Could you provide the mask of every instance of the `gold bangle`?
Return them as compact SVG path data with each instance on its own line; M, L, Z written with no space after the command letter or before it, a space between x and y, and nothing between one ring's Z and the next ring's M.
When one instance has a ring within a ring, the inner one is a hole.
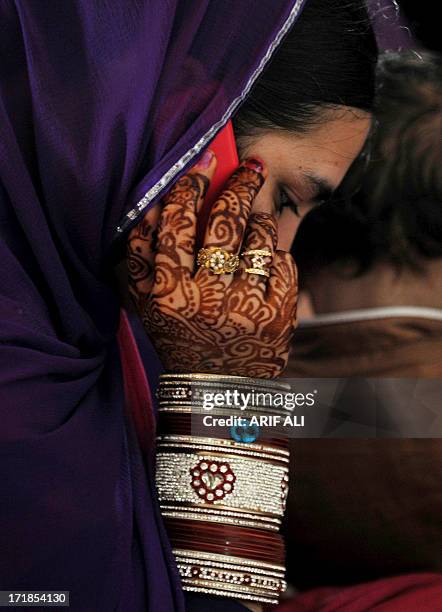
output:
M183 383L184 382L198 383L210 382L230 384L232 383L253 386L264 386L270 389L286 390L290 390L290 385L271 379L258 379L250 377L224 374L198 373L169 373L160 374L160 386L164 383L173 382Z
M251 560L231 555L218 554L192 550L188 549L178 549L174 548L173 552L176 557L185 557L205 560L210 563L214 562L231 564L237 566L251 566ZM261 561L253 561L253 567L268 571L274 571L284 574L285 570L284 566Z
M256 442L252 444L234 441L229 439L193 436L165 434L157 437L158 444L158 448L183 448L193 450L208 450L217 453L246 456L252 458L262 458L274 462L279 462L284 465L288 465L290 456L290 451L285 449L277 448Z
M160 506L171 540L182 582L183 590L275 605L281 591L285 589L283 561L284 551L282 538L278 533L287 500L289 452L277 441L245 443L223 438L188 434L189 417L169 417L164 415L160 424L168 429L157 437L157 467L156 482ZM265 411L281 413L284 409L272 403L276 393L286 393L291 387L283 383L246 377L200 373L190 374L162 374L158 395L160 412L182 414L202 411L206 413L203 400L205 393L225 392L224 406L213 409L212 414L226 413L231 416L234 400L229 398L225 390L257 391L251 402L254 414ZM232 556L224 544L232 538L237 542L230 551L243 557ZM203 550L188 550L188 546Z
M180 505L170 505L167 503L160 503L161 512L163 517L186 520L219 523L267 530L277 532L281 525L281 520L278 518L267 516L262 513L258 516L256 514L238 511L234 509L213 508L189 506L184 504Z
M284 578L285 567L256 561L252 562L247 559L225 555L173 548L173 552L176 558L184 589L207 592L201 589L211 589L219 593L223 590L229 597L244 598L270 603L277 603L278 595L287 588Z
M182 586L190 586L212 588L231 592L230 596L236 599L241 599L242 595L246 594L250 597L271 597L273 598L282 591L282 587L280 588L273 587L265 590L254 587L241 584L242 575L240 573L235 575L233 572L225 573L231 575L231 580L236 578L236 582L229 582L221 578L218 581L213 578L193 578L189 578L184 568L178 567L181 576ZM205 575L209 576L213 573L209 571ZM219 576L223 576L223 572L219 572ZM214 575L217 572L213 571Z
M237 600L241 600L254 601L260 603L265 603L274 605L278 603L279 599L256 596L242 593L239 595L236 591L232 592L232 591L221 588L207 588L198 586L194 586L183 584L182 587L183 590L189 592L194 592L217 596L226 598L231 597Z
M205 505L210 507L221 506L227 509L238 509L256 514L265 513L271 516L282 517L284 513L288 491L288 467L260 459L230 455L201 452L163 452L162 447L157 454L156 482L160 504L173 504L177 503L198 506Z
M178 408L177 412L200 413L207 414L209 406L213 413L222 415L233 409L241 410L241 414L259 414L266 411L271 414L280 415L287 412L284 406L284 396L287 392L288 385L280 385L276 387L270 387L266 384L262 384L252 387L247 383L232 381L232 384L227 384L227 380L220 381L208 380L204 382L177 381L165 380L160 383L157 393L159 410L165 412L173 412L174 408ZM247 408L243 411L244 405L240 403L244 401L244 393L247 393ZM212 404L216 396L216 405Z

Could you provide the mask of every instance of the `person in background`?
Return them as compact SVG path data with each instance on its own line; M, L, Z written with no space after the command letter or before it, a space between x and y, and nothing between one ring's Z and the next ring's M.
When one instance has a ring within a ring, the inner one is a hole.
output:
M442 156L442 71L440 55L406 53L402 54L387 54L380 63L377 109L378 130L361 159L370 157L361 187L349 206L338 201L313 211L304 219L292 249L300 271L300 283L309 296L316 316L309 324L301 326L294 343L290 369L286 373L303 373L303 361L310 374L313 367L318 374L327 371L329 376L376 375L437 377L441 373L440 348L440 320L442 304L442 173L440 165ZM351 365L343 355L342 341L336 343L338 359L333 364L322 362L321 351L306 353L307 337L313 336L319 324L323 342L328 329L340 340L345 335L350 347L358 346L359 360L352 355ZM396 338L387 354L380 342L373 343L374 333ZM341 192L352 190L361 163L358 159ZM415 334L409 337L410 319L415 321ZM346 324L345 334L340 332L340 327L331 323ZM352 329L361 338L349 340ZM376 321L367 326L361 320Z
M342 199L313 210L302 221L292 249L299 271L300 287L311 303L312 317L301 322L294 338L286 377L363 377L433 379L442 378L442 58L434 53L407 53L385 55L379 63L376 115L378 125L366 150L350 171L341 192ZM302 439L292 440L292 467L296 475L296 486L289 496L287 533L289 574L294 585L304 590L321 585L345 585L411 572L442 571L440 472L442 461L442 445L439 439ZM356 192L353 187L363 165L361 188ZM399 415L403 402L389 407Z

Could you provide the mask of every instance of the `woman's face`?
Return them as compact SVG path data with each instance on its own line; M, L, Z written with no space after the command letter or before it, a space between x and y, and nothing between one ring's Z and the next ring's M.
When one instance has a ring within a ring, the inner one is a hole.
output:
M258 137L241 152L241 158L256 157L264 162L268 170L268 177L254 202L253 211L273 211L279 218L280 248L289 249L301 219L312 207L326 201L338 186L352 163L361 150L370 129L370 114L348 107L342 107L328 114L327 120L305 134L295 134L271 132Z

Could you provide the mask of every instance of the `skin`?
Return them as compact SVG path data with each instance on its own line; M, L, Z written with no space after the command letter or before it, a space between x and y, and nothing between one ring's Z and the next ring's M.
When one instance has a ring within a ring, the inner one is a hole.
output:
M216 275L204 267L196 267L196 220L216 164L214 157L208 168L196 167L178 181L164 200L164 207L158 220L159 210L147 213L141 224L131 232L128 245L128 262L131 292L141 317L166 369L175 371L198 372L219 372L259 378L273 378L281 374L287 363L290 342L296 324L296 267L290 254L276 251L277 237L276 219L271 213L261 211L251 214L252 203L265 181L265 172L242 166L233 175L211 211L204 240L204 248L219 247L234 255L253 249L266 250L270 255L264 259L269 271L269 278L245 272L251 265L250 257L242 256L240 268L233 274Z
M348 107L342 107L338 110L328 113L326 122L301 135L274 132L262 135L241 151L243 157L253 156L263 160L268 170L268 177L254 202L253 211L274 211L279 218L279 249L289 250L302 217L317 204L318 188L308 179L308 175L316 177L329 187L329 193L323 193L325 200L338 187L353 161L361 151L370 129L370 115L359 110ZM289 205L278 211L278 205L281 199L281 191L285 191L288 198L298 206L299 217Z
M271 278L246 273L244 268L251 267L250 257L241 257L241 269L233 274L216 275L196 265L196 220L216 165L215 158L209 165L199 164L177 182L164 199L162 208L158 205L148 211L142 221L130 234L128 244L128 261L130 290L138 311L166 369L171 371L218 372L262 378L275 378L282 373L287 363L291 338L296 324L297 281L295 264L287 251L302 217L316 203L328 197L339 184L363 145L370 127L370 116L343 106L327 114L327 118L303 135L274 132L255 138L241 154L262 161L263 172L242 167L234 175L213 207L205 238L204 247L216 246L238 255L249 249L266 249L272 254L264 260ZM289 206L280 207L282 192ZM297 215L293 211L293 202L297 208Z
M241 268L234 274L214 275L205 269L196 267L196 220L216 164L215 159L205 168L198 165L178 181L164 199L163 206L155 205L129 235L127 260L131 295L144 324L166 368L174 371L219 372L267 378L274 378L282 373L288 360L289 348L296 323L297 285L296 265L287 251L301 219L318 201L318 182L330 192L337 187L362 147L370 127L370 117L352 109L342 109L328 116L327 121L304 135L276 133L265 134L255 139L241 154L242 159L250 157L262 160L265 171L261 172L242 167L236 172L213 207L203 246L220 246L230 252L239 254L248 249L268 249L272 255L265 260L271 278L247 274L244 269L251 265L248 257L241 257ZM281 189L297 204L297 215L288 207L279 206ZM258 612L262 606L248 602L242 603L251 610Z

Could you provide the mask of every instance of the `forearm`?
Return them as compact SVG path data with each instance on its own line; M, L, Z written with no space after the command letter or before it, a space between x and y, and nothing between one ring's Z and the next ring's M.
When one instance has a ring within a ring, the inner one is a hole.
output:
M160 428L157 447L157 485L161 509L180 573L184 590L235 599L252 610L259 610L261 604L276 604L281 591L285 590L284 573L284 543L279 532L288 486L288 451L285 439L272 434L272 438L246 442L238 438L238 432L230 438L230 427L211 429L209 435L202 423L205 393L227 395L227 390L252 396L247 413L241 412L241 416L257 415L275 409L267 405L270 395L285 388L280 383L231 376L170 374L163 376L159 391ZM229 401L222 406L219 401L215 414L224 418L236 413Z
M284 546L279 530L287 493L288 451L282 440L245 440L193 428L196 382L214 391L214 380L225 390L229 384L239 384L245 393L253 386L271 391L277 383L273 382L285 367L296 320L296 267L290 255L277 250L277 223L271 211L251 213L253 200L263 185L267 171L259 160L247 160L229 179L222 194L212 206L202 248L197 251L196 239L198 215L216 164L214 157L209 155L211 162L198 165L178 180L164 199L164 206L159 217L151 209L129 238L128 261L131 288L139 314L165 368L171 372L194 372L192 375L176 374L164 379L160 395L160 432L157 448L157 485L161 509L185 590L241 601L251 609L259 610L261 604L275 604L284 587ZM221 413L230 417L232 409L226 404ZM256 405L251 412L262 412L264 407Z

